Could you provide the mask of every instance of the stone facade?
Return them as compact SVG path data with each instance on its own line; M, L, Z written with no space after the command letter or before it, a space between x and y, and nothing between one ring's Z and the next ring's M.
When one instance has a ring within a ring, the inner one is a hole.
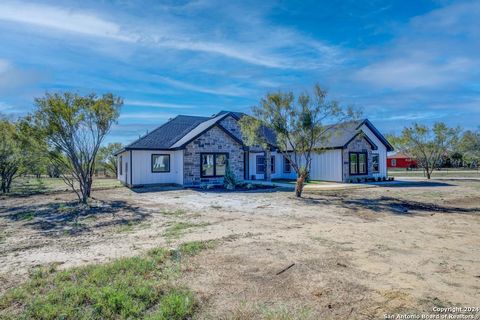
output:
M193 141L186 145L184 152L184 186L198 186L204 183L211 184L223 184L223 177L215 177L209 178L201 177L201 167L200 162L201 153L206 153L210 152L215 153L227 153L229 161L230 168L238 180L243 180L244 176L244 153L243 146L236 141L222 130L216 126L214 126L199 137Z
M348 144L346 148L343 149L343 181L348 182L350 178L359 178L372 177L373 166L372 165L372 148L371 146L364 137L362 133L353 140ZM350 162L349 159L349 152L367 152L367 174L363 175L354 175L350 176L349 171Z
M231 116L227 116L227 117L220 121L220 125L231 133L236 137L241 140L242 140L242 136L240 127L236 119L235 119Z

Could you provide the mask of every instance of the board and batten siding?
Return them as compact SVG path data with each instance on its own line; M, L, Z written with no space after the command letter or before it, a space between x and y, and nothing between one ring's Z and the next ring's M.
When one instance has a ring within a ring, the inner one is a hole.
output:
M130 163L129 165L130 159L130 154L128 150L117 155L117 162L118 170L117 179L123 183L123 184L128 185L130 184ZM126 166L128 166L128 172L126 172ZM122 169L120 169L120 161L121 163ZM121 161L119 160L122 159Z
M282 153L276 152L271 152L271 156L275 156L275 173L272 173L271 178L274 179L295 179L296 175L292 166L290 173L284 173L284 157ZM248 179L251 179L252 175L255 176L255 180L264 180L264 174L256 173L256 164L257 164L256 160L258 155L264 156L264 152L255 153L257 152L250 152L249 155L249 175Z
M368 127L364 124L361 128L361 129L368 137L378 148L377 150L372 150L372 154L379 154L379 172L377 173L371 173L371 176L376 177L387 177L387 151L386 147Z
M327 150L320 152L315 152L312 156L312 161L310 171L310 180L338 181L342 181L342 149L333 149L331 150Z
M183 184L183 150L172 151L150 150L134 150L132 153L132 161L133 165L132 169L133 181L132 180L134 186L140 185L159 184ZM170 172L152 172L152 154L166 154L170 155Z

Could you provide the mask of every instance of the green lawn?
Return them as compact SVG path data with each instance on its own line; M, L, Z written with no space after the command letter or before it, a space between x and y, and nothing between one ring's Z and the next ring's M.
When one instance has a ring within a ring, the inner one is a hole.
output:
M432 178L439 177L459 177L466 178L473 177L480 178L480 171L470 169L466 170L462 169L443 169L441 170L437 170L432 173ZM388 172L388 176L401 177L423 177L423 171L419 170L411 171L413 170L389 169Z
M19 177L12 182L11 192L10 195L26 195L47 193L59 191L71 191L70 187L66 185L64 181L60 178L49 178ZM115 179L100 178L98 179L94 179L93 186L94 189L105 189L121 187L122 185L119 181Z
M213 242L189 242L181 245L178 249L169 251L162 248L154 249L143 255L134 257L117 259L110 263L91 265L59 271L52 267L36 269L25 283L6 292L0 299L0 319L166 319L178 320L191 318L195 312L197 303L193 293L186 288L175 285L175 279L181 274L183 259L213 246Z

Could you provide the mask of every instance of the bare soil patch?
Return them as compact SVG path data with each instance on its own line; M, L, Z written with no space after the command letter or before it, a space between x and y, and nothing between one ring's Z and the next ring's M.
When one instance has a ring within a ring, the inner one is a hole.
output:
M258 190L242 192L221 192L168 188L142 189L137 192L124 188L96 191L92 208L79 209L72 203L75 199L72 194L43 195L4 198L0 203L0 293L26 279L33 267L54 263L62 268L107 261L120 257L133 256L158 246L169 247L192 240L217 240L216 247L194 256L178 284L188 286L202 301L197 318L251 319L274 318L336 319L341 318L377 318L386 313L412 311L431 313L432 306L478 306L480 302L480 181L443 180L385 187L332 191L306 192L304 199L295 199L293 192L277 190Z

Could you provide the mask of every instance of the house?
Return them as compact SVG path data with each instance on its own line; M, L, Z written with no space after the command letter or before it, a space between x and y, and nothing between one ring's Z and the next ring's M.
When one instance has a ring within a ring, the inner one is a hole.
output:
M417 161L404 154L400 153L396 153L396 154L387 156L387 168L417 168L418 164Z
M238 120L245 114L236 112L222 111L211 117L180 115L172 119L146 135L131 143L116 153L119 169L117 178L129 187L158 184L176 184L186 186L198 186L202 184L222 184L227 163L238 180L264 179L265 169L265 152L257 147L247 147L243 142ZM310 172L310 180L345 181L355 177L387 177L386 161L387 151L393 151L392 147L371 122L366 119L347 122L332 128L330 137L326 143L315 149ZM276 148L276 136L266 127L264 133L271 147L271 179L295 179L296 175L289 162Z

